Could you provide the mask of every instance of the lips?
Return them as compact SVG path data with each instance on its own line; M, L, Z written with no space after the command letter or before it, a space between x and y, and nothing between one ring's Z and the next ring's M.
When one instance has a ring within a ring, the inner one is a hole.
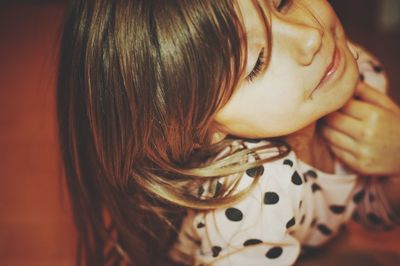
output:
M339 49L335 46L334 53L333 53L331 62L326 69L320 81L315 90L319 88L328 81L331 77L336 71L338 67L340 60L340 53Z

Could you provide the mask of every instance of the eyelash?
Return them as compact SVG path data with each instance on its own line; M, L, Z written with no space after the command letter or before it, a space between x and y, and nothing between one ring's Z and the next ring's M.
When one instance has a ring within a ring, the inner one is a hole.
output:
M276 8L278 12L281 12L282 11L291 4L292 0L281 0L278 2L280 3L276 5Z
M249 82L253 82L254 80L261 71L265 61L264 60L264 47L261 51L254 67L250 73L247 77L247 79ZM277 3L276 8L279 13L280 12L289 7L293 0L280 0L278 5Z
M263 67L265 61L264 60L264 48L262 48L259 55L254 67L250 73L247 77L247 79L249 82L253 82L254 80L261 71Z

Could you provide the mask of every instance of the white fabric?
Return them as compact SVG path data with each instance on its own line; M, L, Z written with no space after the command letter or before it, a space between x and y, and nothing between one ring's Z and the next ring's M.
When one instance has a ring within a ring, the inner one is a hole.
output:
M340 228L351 216L358 205L353 199L363 188L362 179L348 171L337 162L334 174L325 173L308 165L297 158L293 150L285 157L263 165L263 173L256 187L245 199L229 208L219 209L211 211L190 211L184 220L176 243L170 253L171 258L181 263L193 265L216 265L220 266L231 265L255 265L293 265L301 253L301 247L322 245L336 235ZM358 60L360 74L365 81L381 91L386 91L387 82L378 61L358 47L360 56ZM242 177L238 190L248 186L253 178L246 172ZM251 148L265 144L265 140L258 143L243 142L247 147Z

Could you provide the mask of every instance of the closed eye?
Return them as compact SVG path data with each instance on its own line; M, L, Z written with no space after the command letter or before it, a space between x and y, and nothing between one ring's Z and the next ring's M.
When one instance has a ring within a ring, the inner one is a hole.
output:
M262 48L260 52L256 62L252 70L246 78L249 82L253 82L254 80L261 71L262 70L265 63L265 61L264 48Z

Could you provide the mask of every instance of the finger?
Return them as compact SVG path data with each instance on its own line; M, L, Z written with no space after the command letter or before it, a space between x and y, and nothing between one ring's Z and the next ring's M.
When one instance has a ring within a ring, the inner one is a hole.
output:
M357 161L357 158L351 153L338 147L334 145L331 145L330 147L332 151L339 160L343 162L347 165L351 167L355 166Z
M376 106L369 103L354 99L350 99L339 111L358 120L364 120L364 119L369 117L372 111L377 108Z
M345 114L340 112L335 112L323 118L324 124L328 126L345 134L354 139L358 139L363 133L363 125L361 121Z
M321 132L323 136L328 142L336 147L346 151L353 154L354 155L356 154L356 150L357 144L355 140L347 135L339 131L333 129L328 126L326 126L321 129Z
M390 99L386 94L378 91L364 82L359 82L355 91L355 95L357 96L364 101L365 101L383 108L392 110L398 108L397 104Z

